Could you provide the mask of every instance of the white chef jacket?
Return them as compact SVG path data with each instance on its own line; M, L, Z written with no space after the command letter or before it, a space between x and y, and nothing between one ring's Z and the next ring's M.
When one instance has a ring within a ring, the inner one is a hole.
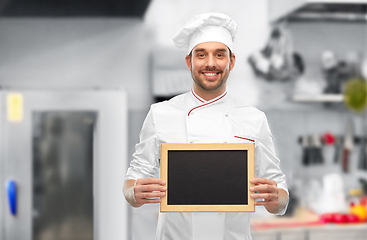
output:
M177 96L168 101L153 104L144 122L140 135L140 142L136 145L136 149L125 179L151 178L160 178L160 149L161 143L224 143L255 142L255 177L271 179L277 181L277 186L288 192L284 175L279 167L280 160L276 157L272 137L265 114L254 107L247 106L225 93L210 101L206 101L198 96L192 89L190 92ZM156 240L228 240L251 239L249 213L235 213L217 212L211 213L160 213L159 216L156 236ZM277 214L284 214L286 209Z

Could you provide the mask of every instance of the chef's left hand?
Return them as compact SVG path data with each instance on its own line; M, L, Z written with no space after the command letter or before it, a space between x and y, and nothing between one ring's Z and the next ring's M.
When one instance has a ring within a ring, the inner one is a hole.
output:
M277 213L281 211L285 206L288 200L288 195L286 191L277 187L277 183L273 180L262 178L254 178L249 181L256 186L250 187L251 194L251 198L255 199L256 198L261 198L265 201L255 201L255 206L263 206L271 213ZM255 193L256 190L259 193Z

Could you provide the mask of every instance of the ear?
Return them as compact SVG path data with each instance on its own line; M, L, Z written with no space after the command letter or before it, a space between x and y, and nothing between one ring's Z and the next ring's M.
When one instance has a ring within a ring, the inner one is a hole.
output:
M235 55L233 52L232 55L230 63L230 69L231 71L234 67L236 58L235 59Z
M186 63L190 71L192 70L191 67L191 59L189 55L188 54L185 58Z

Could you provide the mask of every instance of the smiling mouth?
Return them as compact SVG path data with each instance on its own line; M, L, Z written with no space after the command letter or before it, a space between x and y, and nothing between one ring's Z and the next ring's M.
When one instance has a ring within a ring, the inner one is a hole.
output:
M215 76L219 73L202 73L206 76Z
M203 72L202 74L208 79L212 79L216 78L219 73L220 72Z

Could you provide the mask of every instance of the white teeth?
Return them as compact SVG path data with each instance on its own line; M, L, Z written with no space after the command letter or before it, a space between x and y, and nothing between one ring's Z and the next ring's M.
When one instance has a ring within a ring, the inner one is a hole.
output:
M214 76L218 74L214 73L204 73L204 75L209 76Z

